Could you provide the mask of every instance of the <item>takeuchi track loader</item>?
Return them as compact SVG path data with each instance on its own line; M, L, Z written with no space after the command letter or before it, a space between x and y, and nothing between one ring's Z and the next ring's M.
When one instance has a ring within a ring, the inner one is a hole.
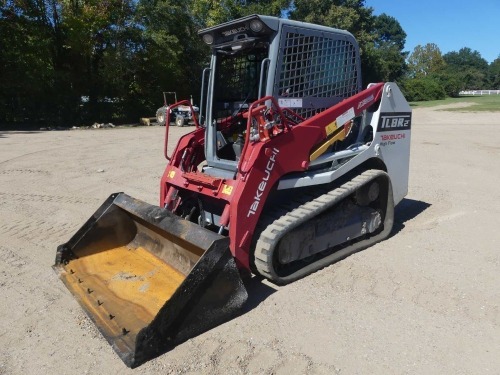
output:
M394 207L407 194L412 111L395 83L378 83L362 88L358 45L350 33L332 28L265 16L253 15L199 31L199 36L212 50L211 64L203 73L199 122L193 131L181 137L174 151L167 150L170 121L167 117L164 154L168 162L161 181L159 206L153 206L122 193L112 194L96 212L68 242L59 246L54 267L65 284L126 364L135 367L176 345L235 316L248 297L240 275L252 272L278 284L289 283L386 238L393 227ZM187 100L173 104L170 109L191 103Z

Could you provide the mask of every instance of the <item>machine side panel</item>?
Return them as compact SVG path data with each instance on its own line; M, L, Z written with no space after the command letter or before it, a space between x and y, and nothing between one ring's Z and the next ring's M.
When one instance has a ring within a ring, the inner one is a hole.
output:
M374 130L374 141L375 151L385 164L393 186L394 202L396 204L400 202L408 193L409 168L411 136L411 125L412 117L411 108L403 96L397 85L393 83L386 83L380 107L378 112L378 116L374 116L372 123Z
M289 189L329 183L342 176L368 160L374 158L380 158L384 163L393 185L394 203L398 204L408 192L409 161L411 134L411 108L395 83L385 83L383 90L382 98L378 109L372 115L369 124L374 130L374 137L373 141L365 145L365 149L339 168L331 171L309 171L300 174L288 176L279 180L278 190ZM356 147L350 151L356 151Z

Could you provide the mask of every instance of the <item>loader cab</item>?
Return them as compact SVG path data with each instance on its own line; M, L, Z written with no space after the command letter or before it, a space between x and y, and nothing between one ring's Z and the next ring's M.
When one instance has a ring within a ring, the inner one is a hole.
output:
M243 147L247 120L244 115L251 103L267 95L274 95L281 107L288 107L306 119L359 92L361 87L359 49L353 36L348 32L321 26L267 16L253 15L207 29L201 30L199 34L204 42L211 46L212 52L207 84L202 85L202 115L205 119L206 130L205 137L206 174L226 178L234 178Z

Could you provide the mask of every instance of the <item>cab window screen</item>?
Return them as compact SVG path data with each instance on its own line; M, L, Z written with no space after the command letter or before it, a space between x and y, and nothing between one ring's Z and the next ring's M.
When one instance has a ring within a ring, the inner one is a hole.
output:
M336 39L335 33L328 37L317 33L309 32L310 35L294 32L286 32L282 45L280 73L277 77L278 97L303 98L310 98L304 105L303 109L296 109L300 114L307 118L327 108L316 105L313 98L337 98L338 101L356 94L360 87L360 79L358 69L357 49L350 41L343 38ZM325 103L325 101L317 100L316 103Z

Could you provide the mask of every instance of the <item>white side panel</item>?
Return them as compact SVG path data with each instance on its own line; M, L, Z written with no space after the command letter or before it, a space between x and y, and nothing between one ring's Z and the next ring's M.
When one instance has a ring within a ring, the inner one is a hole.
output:
M374 131L374 145L376 154L383 160L387 167L388 173L391 179L393 188L394 200L395 204L399 203L406 195L408 191L409 167L410 148L411 138L411 108L406 101L396 83L387 83L384 87L381 103L378 113L372 120L372 124Z
M393 186L394 204L399 203L408 192L409 162L411 135L411 108L395 83L386 83L384 87L381 102L377 111L373 113L370 123L374 132L373 140L366 149L336 170L323 172L307 172L300 176L291 176L281 179L278 186L278 190L330 183L372 157L380 158L385 163ZM334 160L336 153L325 157Z

